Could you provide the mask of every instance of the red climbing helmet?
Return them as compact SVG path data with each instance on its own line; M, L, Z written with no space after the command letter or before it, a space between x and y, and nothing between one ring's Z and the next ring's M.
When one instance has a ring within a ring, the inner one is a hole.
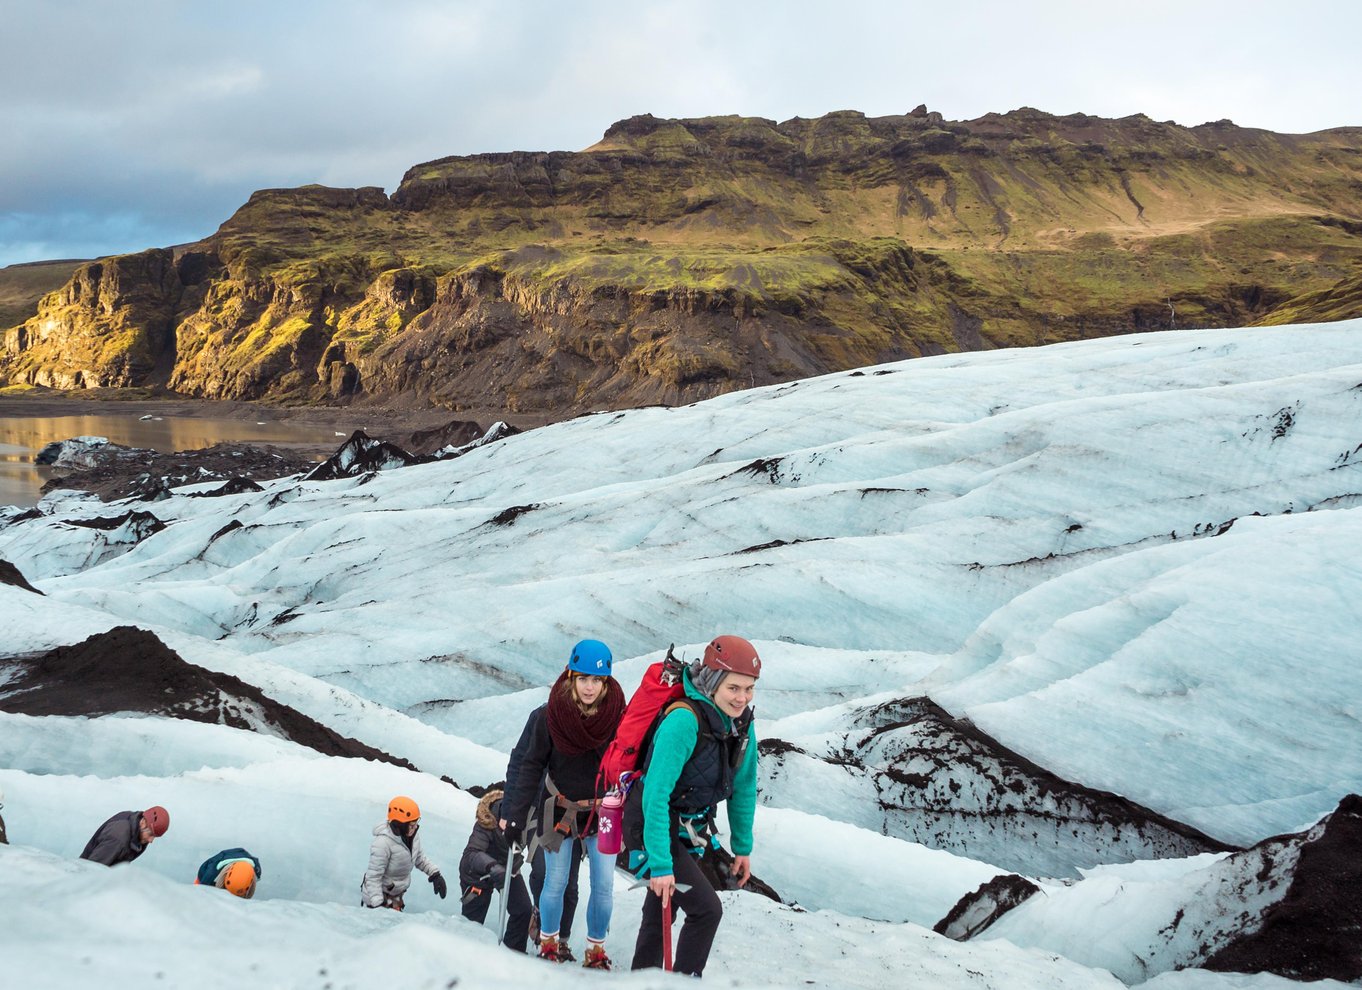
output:
M717 637L707 645L702 660L703 666L712 670L719 670L759 678L761 669L761 661L754 646L747 640L741 637L730 635L723 635Z
M169 827L169 815L167 810L160 806L154 806L142 812L142 817L153 836L160 838L166 833Z

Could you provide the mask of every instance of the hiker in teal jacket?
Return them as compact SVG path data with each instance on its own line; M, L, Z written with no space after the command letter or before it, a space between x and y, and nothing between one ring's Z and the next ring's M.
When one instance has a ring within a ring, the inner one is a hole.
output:
M697 862L716 839L713 818L717 804L725 800L734 862L731 871L741 887L751 877L752 828L756 809L757 747L751 703L761 661L751 643L737 636L720 636L708 645L703 658L682 673L686 700L669 706L656 730L647 759L642 791L643 841L649 887L632 964L634 970L662 965L662 910L664 902L677 906L687 915L677 945L673 970L699 976L703 970L722 916L722 904Z

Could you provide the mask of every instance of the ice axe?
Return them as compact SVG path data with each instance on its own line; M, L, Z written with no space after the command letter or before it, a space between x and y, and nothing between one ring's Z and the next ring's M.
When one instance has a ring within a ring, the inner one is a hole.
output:
M670 895L662 900L662 916L661 921L663 933L663 962L665 971L672 971L672 922L673 916ZM675 883L672 893L687 893L692 889L690 885L682 883ZM650 882L647 878L630 885L630 890L648 886Z
M512 874L516 844L508 842L508 852L500 898L497 934L498 942L503 943L506 929L508 913L508 902L511 888ZM514 876L518 876L517 870Z
M628 887L629 890L633 890L648 887L650 883L649 879L640 879ZM692 889L691 885L681 883L677 883L673 886L675 891L681 893L687 893Z
M662 931L663 967L664 971L669 972L673 971L672 936L672 922L673 918L670 897L662 899L661 917Z

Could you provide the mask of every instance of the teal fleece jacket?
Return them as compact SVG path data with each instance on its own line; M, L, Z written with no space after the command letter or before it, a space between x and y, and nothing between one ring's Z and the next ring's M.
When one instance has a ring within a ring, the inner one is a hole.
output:
M682 770L694 751L698 736L698 726L694 712L687 708L679 708L666 716L655 733L651 760L646 774L643 799L644 825L644 843L651 877L673 874L670 827L670 800ZM726 802L732 852L736 855L751 855L753 843L752 831L755 814L757 782L757 742L754 721L749 727L749 743L743 762L735 773L733 794ZM732 720L693 685L688 670L683 672L683 686L688 697L717 711L725 727L731 729Z

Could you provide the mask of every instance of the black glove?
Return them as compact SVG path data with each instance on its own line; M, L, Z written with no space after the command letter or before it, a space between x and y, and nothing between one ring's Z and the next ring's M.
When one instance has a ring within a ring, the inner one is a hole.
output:
M491 886L495 889L501 889L505 883L506 877L505 867L497 866L492 869L489 875Z
M442 899L445 899L447 894L447 886L446 882L440 873L436 872L428 877L434 888L435 893Z
M523 826L518 823L508 821L503 833L507 841L511 845L520 845L523 837Z

